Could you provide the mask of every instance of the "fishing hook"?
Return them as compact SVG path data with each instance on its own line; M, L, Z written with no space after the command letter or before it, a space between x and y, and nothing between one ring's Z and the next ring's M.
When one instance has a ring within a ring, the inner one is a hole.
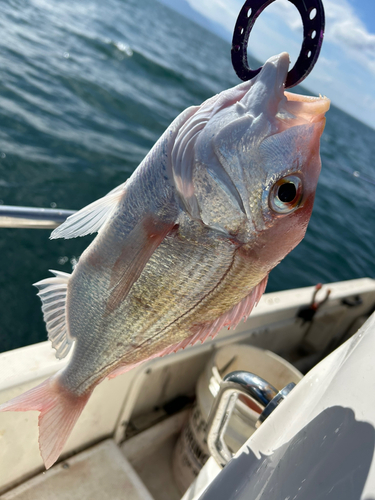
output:
M324 8L321 0L289 0L298 10L301 16L303 25L303 41L300 53L294 66L288 73L285 85L285 88L290 88L300 83L306 78L313 68L319 56L323 40L325 23ZM260 72L263 67L253 70L249 67L247 56L247 47L250 34L256 20L263 10L275 0L246 0L240 12L236 22L233 35L231 52L232 64L237 75L241 79L245 81L250 80Z

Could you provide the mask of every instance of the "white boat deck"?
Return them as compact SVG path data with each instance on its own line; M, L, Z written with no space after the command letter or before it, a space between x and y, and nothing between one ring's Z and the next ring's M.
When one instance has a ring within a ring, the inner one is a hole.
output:
M215 340L145 364L113 380L106 380L96 388L63 451L62 460L46 473L39 453L37 412L0 413L0 500L40 500L111 499L179 500L182 496L175 485L171 468L173 447L186 415L183 410L169 417L163 406L179 396L194 396L196 382L214 349L236 342L240 342L268 349L287 357L304 339L316 353L324 353L335 340L343 341L355 332L375 307L375 279L363 279L325 285L320 296L329 287L332 292L329 300L318 312L312 324L304 323L295 316L299 310L310 303L314 288L308 288L265 294L247 322L241 323L234 332L224 329ZM65 366L67 360L57 361L48 342L0 354L0 404L36 385ZM361 301L351 306L343 303L343 299L360 296Z
M188 411L185 410L161 422L128 440L119 446L111 439L107 439L98 444L59 463L49 470L42 472L6 493L0 496L1 500L103 500L107 498L111 500L179 500L181 495L174 481L172 470L173 449L182 426L187 419Z
M38 475L20 486L1 496L2 500L100 500L154 500L128 461L113 440L109 439L57 465L48 471Z

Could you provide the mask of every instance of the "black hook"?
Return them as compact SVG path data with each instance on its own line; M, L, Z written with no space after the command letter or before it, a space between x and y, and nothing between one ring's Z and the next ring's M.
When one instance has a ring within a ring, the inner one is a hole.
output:
M321 0L289 0L298 10L301 16L303 24L303 41L300 53L294 66L289 72L286 80L285 87L290 88L302 82L312 70L319 56L323 40L325 23L324 8ZM240 12L234 29L231 52L232 60L232 64L236 73L240 79L246 81L251 79L259 73L262 68L253 70L249 67L247 57L247 45L250 34L256 20L263 10L275 0L246 0Z

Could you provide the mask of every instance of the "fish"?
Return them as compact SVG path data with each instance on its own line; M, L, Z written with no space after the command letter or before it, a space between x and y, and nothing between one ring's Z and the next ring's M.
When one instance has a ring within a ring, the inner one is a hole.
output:
M198 106L189 107L174 120L128 180L101 198L72 215L51 234L51 238L71 238L97 233L96 237L83 253L71 274L52 270L53 276L36 283L49 338L58 358L63 358L72 350L68 365L38 386L0 406L0 411L39 411L39 447L46 469L50 468L58 458L66 441L95 387L107 377L112 378L150 359L166 355L214 336L225 326L233 328L243 319L247 318L265 290L269 273L304 237L311 214L321 166L319 147L330 102L326 97L307 97L284 91L290 56L285 52L269 59L255 78L215 95Z

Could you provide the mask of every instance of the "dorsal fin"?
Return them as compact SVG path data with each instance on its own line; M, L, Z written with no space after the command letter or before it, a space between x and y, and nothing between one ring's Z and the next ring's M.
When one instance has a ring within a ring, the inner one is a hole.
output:
M51 233L50 239L54 239L63 238L68 239L86 235L98 232L111 217L115 210L119 201L124 193L124 187L126 183L124 183L113 190L103 197L88 205L72 215L62 224Z
M56 357L60 359L64 358L70 350L73 340L69 334L66 321L66 303L67 287L70 275L66 273L51 270L55 277L45 279L34 284L39 290L38 296L42 299L42 310L48 333L48 337L52 344L52 346L56 351Z

